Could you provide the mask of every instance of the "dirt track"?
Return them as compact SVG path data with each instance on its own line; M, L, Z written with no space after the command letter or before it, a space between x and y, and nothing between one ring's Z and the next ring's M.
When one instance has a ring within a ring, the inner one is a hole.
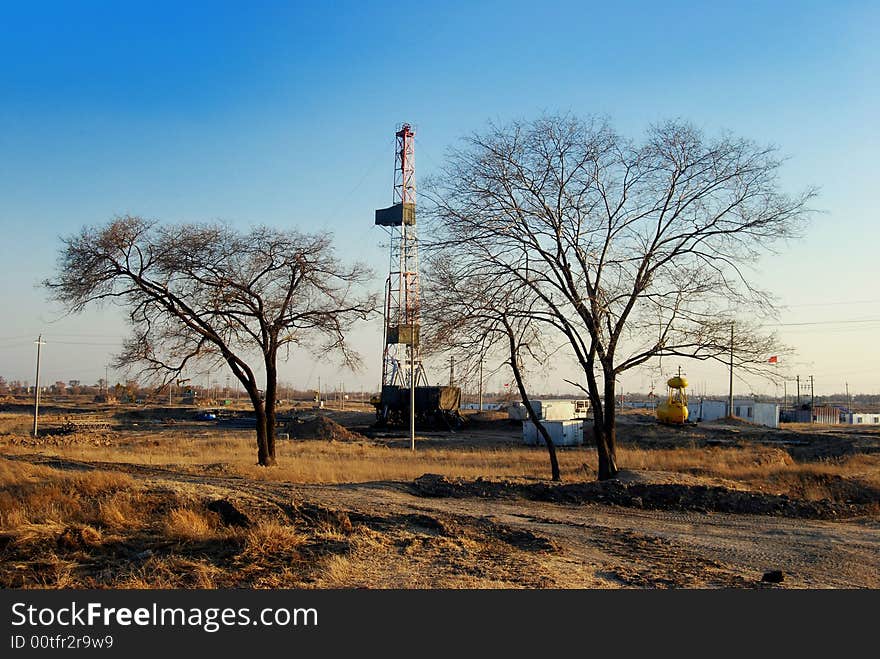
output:
M369 551L354 552L346 557L346 574L333 581L315 581L314 586L377 587L560 587L565 588L672 587L703 588L768 586L759 582L764 571L780 568L786 574L782 587L880 588L880 519L867 517L840 521L808 520L777 516L638 509L592 503L580 504L475 497L433 498L415 495L411 483L387 482L335 485L292 485L140 465L85 463L31 455L17 458L65 469L109 468L128 472L147 488L184 490L201 497L228 499L252 514L282 514L295 523L298 506L309 505L346 513L354 523L367 527L379 539Z

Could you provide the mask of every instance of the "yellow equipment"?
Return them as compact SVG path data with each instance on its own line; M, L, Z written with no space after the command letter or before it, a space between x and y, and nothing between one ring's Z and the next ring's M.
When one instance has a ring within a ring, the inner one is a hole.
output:
M678 375L671 378L666 382L669 388L667 400L659 404L656 411L657 417L661 423L672 424L684 424L687 420L688 416L687 397L685 390L688 385L687 380L680 374L680 367Z

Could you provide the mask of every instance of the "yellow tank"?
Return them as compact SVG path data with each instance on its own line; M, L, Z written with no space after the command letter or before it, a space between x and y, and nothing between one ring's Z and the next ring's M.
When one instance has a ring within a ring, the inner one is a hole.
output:
M687 421L688 415L688 410L687 405L679 402L672 402L664 401L658 405L656 412L658 420L662 423L673 424L683 424Z
M657 406L656 413L658 419L661 423L672 424L684 424L687 420L688 416L687 397L685 390L688 385L686 378L682 377L679 369L678 375L671 378L666 382L669 388L667 400L661 403Z

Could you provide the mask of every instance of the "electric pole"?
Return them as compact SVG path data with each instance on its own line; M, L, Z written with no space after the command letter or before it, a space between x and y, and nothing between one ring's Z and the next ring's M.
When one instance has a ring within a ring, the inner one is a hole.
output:
M729 417L734 417L734 398L733 387L734 377L733 373L734 361L734 323L731 323L730 338L729 374L729 389L728 412Z
M479 411L482 412L483 408L483 358L481 353L479 365L479 392L478 397Z
M36 379L35 388L34 411L33 436L37 438L38 432L38 419L40 396L40 368L41 346L45 344L42 339L42 335L40 334L37 341L35 342L37 346L36 367Z
M415 395L416 391L415 368L416 355L414 342L411 342L409 351L410 359L410 428L411 450L415 451L415 411L416 399Z
M810 375L810 380L811 400L810 404L811 414L811 422L813 421L814 415L814 411L813 413L814 407L814 379L812 375Z
M800 391L801 393L800 380L799 375L796 376L797 390L797 396L796 401L797 407L799 410L800 406Z
M454 357L450 357L450 369L449 382L449 386L453 386L454 382Z

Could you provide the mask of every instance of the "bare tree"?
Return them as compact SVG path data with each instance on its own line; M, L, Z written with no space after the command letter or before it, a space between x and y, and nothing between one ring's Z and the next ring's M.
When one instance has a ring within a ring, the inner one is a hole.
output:
M426 194L433 205L434 247L461 272L490 286L503 287L531 300L530 316L568 343L572 357L584 373L594 416L592 434L597 448L600 480L616 476L615 382L619 374L662 356L727 361L732 343L736 363L758 368L776 344L773 336L740 319L770 313L771 297L750 283L746 266L779 241L796 234L807 213L813 189L793 197L780 192L776 176L782 163L773 149L727 135L709 139L687 123L671 122L652 127L641 144L618 135L603 121L565 116L495 127L484 134L471 136L463 147L451 152L445 167ZM729 332L736 318L734 341Z
M481 361L498 356L512 371L520 397L527 414L545 443L550 461L552 481L560 481L561 477L555 447L549 433L533 409L526 385L525 372L527 362L541 362L546 356L539 323L533 319L529 307L530 300L522 295L523 289L492 286L458 269L461 263L454 259L448 261L442 253L429 261L430 277L424 291L425 344L433 352L447 352L455 355L457 364L463 365L464 375L478 368Z
M165 226L126 215L100 227L85 227L80 233L64 238L54 278L44 282L51 295L71 312L79 313L92 303L111 300L127 308L132 332L117 360L117 366L139 365L143 374L168 384L194 363L225 363L246 390L256 415L256 434L259 465L274 465L278 358L295 345L338 354L349 366L357 366L358 356L348 347L344 335L354 321L368 317L377 307L374 296L359 297L353 288L368 279L370 272L361 265L345 266L335 257L330 235L258 227L244 233L219 224ZM261 367L265 374L264 387L260 387L257 370Z

